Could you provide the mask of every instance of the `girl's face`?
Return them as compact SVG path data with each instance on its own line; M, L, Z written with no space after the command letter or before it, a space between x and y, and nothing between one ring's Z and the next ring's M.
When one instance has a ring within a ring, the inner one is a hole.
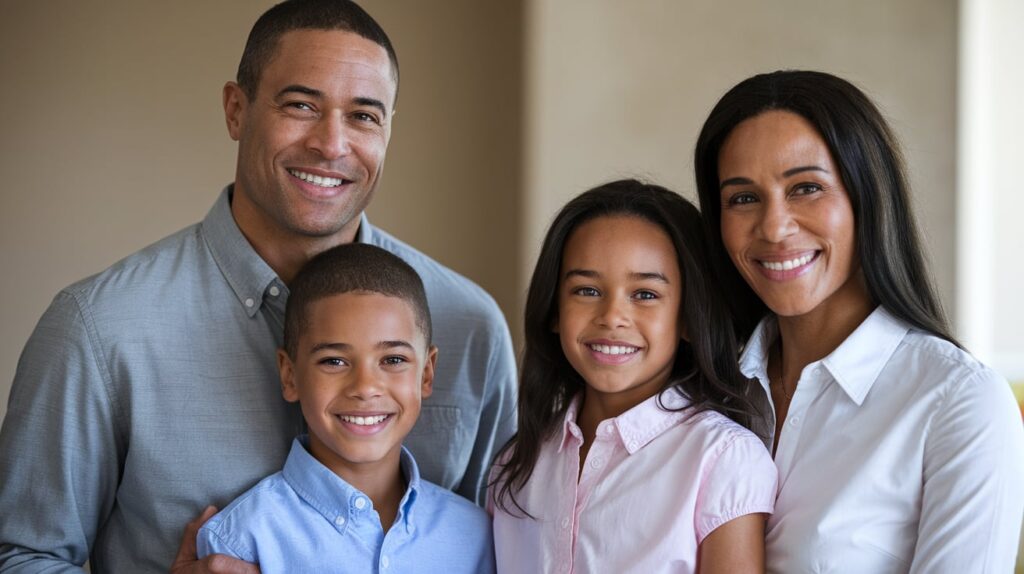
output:
M599 393L628 409L661 390L668 379L683 328L680 319L682 280L675 250L670 237L658 226L638 217L622 215L600 217L582 224L572 232L562 254L561 275L559 279L557 331L565 357L588 384L588 393Z
M781 317L802 316L814 311L827 313L834 306L844 306L867 299L866 289L860 280L853 210L839 173L826 144L815 128L803 117L787 111L769 111L740 123L725 140L719 155L722 240L733 262L746 281L768 307Z

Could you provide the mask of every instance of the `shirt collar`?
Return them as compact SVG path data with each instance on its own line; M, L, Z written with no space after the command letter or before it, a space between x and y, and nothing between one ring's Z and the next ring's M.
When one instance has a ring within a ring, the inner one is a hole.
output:
M614 428L627 452L632 455L669 429L675 426L690 416L691 412L685 409L691 402L672 388L647 399L619 416L601 423L598 433L603 428ZM582 435L576 421L582 398L582 393L573 398L563 420L562 435L558 451L562 451L568 441L574 439L582 441Z
M909 330L907 325L892 315L882 306L878 306L837 348L820 361L848 396L859 406L863 401L881 372ZM770 314L760 322L748 341L740 360L740 369L745 376L758 378L762 386L768 392L767 366L769 349L778 336L777 318Z
M308 450L308 435L301 435L294 440L282 472L284 478L292 489L308 504L334 525L340 532L344 532L352 522L372 516L372 502L370 498L344 480L313 457ZM413 511L421 489L421 480L417 465L410 452L403 446L401 452L401 468L407 482L406 491L400 503L396 524L403 524L409 534L413 532Z
M265 291L275 282L280 284L279 289L285 288L271 268L256 252L240 230L231 213L230 200L234 185L229 185L221 193L201 224L201 232L213 257L249 317L255 316L263 302Z

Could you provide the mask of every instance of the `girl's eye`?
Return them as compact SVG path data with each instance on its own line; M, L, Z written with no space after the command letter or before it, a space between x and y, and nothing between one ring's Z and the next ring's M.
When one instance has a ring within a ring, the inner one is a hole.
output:
M578 287L572 291L573 294L582 296L587 297L594 297L599 295L599 292L595 288L591 287Z
M658 298L657 293L649 290L641 290L634 293L634 298L640 300L653 300Z

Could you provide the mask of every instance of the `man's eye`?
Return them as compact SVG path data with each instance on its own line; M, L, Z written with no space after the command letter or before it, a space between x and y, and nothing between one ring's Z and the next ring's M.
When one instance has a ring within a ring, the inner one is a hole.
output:
M365 112L357 112L352 115L355 120L362 122L367 122L376 124L380 125L380 120L375 115Z
M292 109L305 112L309 112L314 111L313 107L309 104L305 102L288 102L285 106Z

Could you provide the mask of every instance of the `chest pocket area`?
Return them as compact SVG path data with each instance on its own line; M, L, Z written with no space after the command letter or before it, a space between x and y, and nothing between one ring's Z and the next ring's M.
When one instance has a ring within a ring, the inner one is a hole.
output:
M462 409L452 406L423 404L420 415L414 427L405 440L405 446L414 454L422 477L447 489L453 489L461 481L473 447L473 430L462 421Z

